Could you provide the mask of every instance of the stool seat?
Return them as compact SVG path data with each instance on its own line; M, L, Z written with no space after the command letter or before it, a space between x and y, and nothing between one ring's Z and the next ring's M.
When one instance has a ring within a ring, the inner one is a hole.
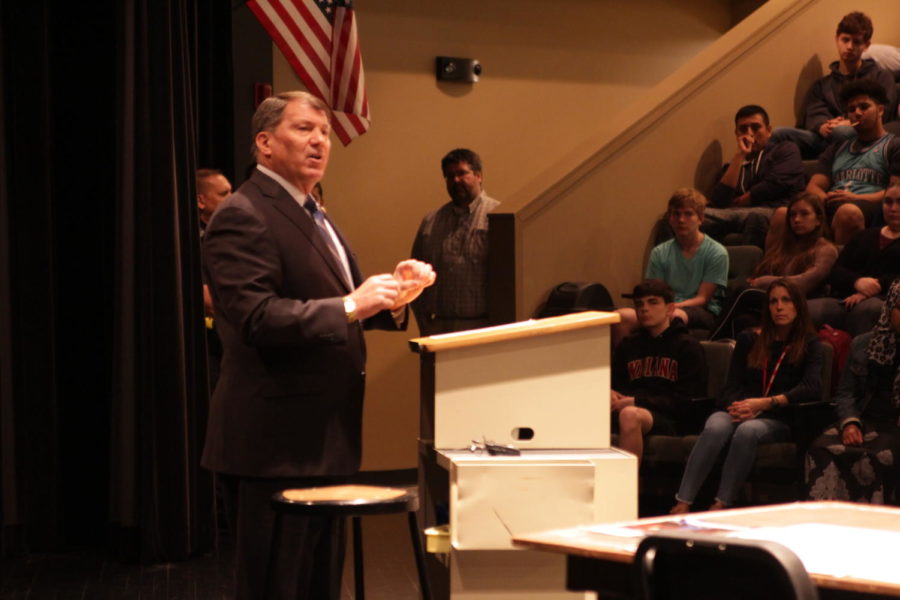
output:
M430 600L431 594L416 515L419 505L417 490L400 488L347 484L340 485L307 488L287 489L273 495L271 499L272 510L276 513L269 560L269 578L265 597L270 597L271 578L278 560L277 553L280 537L282 516L326 517L351 518L354 564L355 596L357 600L365 600L360 516L406 512L413 550L419 577L422 599Z
M415 490L363 485L337 485L321 487L290 489L277 493L272 498L273 509L289 514L300 514L310 516L356 516L410 512L418 509L418 497Z

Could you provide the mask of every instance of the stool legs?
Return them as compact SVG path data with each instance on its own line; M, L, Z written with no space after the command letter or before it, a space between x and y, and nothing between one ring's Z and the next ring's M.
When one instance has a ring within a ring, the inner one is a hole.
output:
M424 550L420 539L417 519L414 510L408 513L408 522L420 585L422 600L431 600L431 591L426 569ZM353 552L354 568L355 596L356 600L364 600L364 594L363 547L360 517L352 517Z
M355 596L356 600L364 600L364 582L362 537L360 517L352 517L353 552L354 570Z
M267 600L274 596L274 575L276 571L278 557L280 546L282 523L282 513L276 513L273 525L273 530L267 566L264 597Z
M431 592L426 567L424 551L421 540L415 511L407 512L409 530L419 578L422 600L431 600ZM365 595L364 580L362 531L360 517L351 517L353 553L355 595L356 600L364 600ZM274 593L274 576L277 566L279 549L281 544L282 514L276 513L274 523L267 571L265 595L266 599L272 598Z
M419 578L421 593L422 600L431 600L431 593L423 547L421 541L417 518L414 510L408 513L408 520L412 544Z

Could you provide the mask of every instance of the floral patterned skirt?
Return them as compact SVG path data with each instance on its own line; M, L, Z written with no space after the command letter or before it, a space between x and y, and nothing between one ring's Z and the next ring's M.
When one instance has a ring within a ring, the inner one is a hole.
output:
M836 425L827 428L812 444L806 454L805 467L805 477L811 500L839 500L879 504L896 504L895 494L897 475L896 460L900 436L896 427L876 427L863 423L863 445L847 447L843 444L841 434Z

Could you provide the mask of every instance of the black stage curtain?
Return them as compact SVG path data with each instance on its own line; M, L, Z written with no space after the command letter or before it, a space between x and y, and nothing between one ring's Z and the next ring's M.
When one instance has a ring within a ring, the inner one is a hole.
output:
M113 531L119 556L152 562L182 559L212 547L214 510L211 477L198 467L208 402L194 181L198 131L206 131L204 144L223 146L215 151L231 156L230 117L220 130L204 119L220 119L230 108L212 110L199 96L231 98L231 77L208 78L212 51L230 53L230 5L192 0L70 3L36 0L0 5L0 66L3 86L0 101L0 469L0 551L4 556L20 552L55 551L87 543L107 544Z
M234 148L234 123L232 37L232 13L249 12L242 0L230 8L221 0L206 0L199 3L199 20L202 25L198 30L198 48L199 66L197 76L199 109L197 153L198 168L213 168L221 170L232 183L238 181L232 167ZM249 141L241 145L249 147ZM246 52L242 46L238 51ZM271 54L271 45L267 49Z

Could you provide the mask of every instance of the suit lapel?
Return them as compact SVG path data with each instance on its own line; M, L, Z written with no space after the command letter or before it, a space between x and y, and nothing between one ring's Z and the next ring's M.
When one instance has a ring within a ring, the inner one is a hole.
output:
M288 221L297 227L320 256L345 291L349 292L353 290L348 287L343 269L322 237L310 214L302 207L296 201L281 185L256 169L251 177L260 187L264 195L272 200L274 207L286 217ZM338 233L347 254L355 279L355 262L351 258L351 253L343 237Z

